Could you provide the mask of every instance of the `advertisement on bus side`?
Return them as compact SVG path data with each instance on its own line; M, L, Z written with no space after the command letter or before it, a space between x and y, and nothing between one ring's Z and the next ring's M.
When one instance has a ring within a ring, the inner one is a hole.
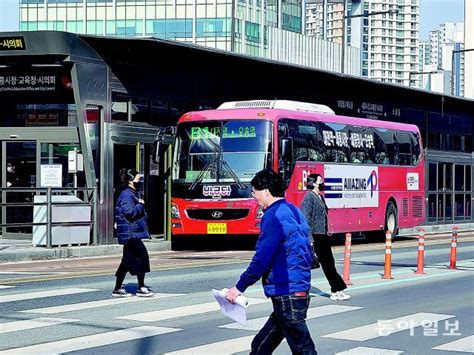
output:
M370 166L352 166L348 168L347 166L326 164L324 168L325 197L328 208L348 208L371 207L379 207L378 172L378 167Z

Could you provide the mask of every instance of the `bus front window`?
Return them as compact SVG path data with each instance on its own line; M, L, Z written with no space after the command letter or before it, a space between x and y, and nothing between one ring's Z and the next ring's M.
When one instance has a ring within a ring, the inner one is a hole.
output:
M271 166L271 123L265 121L232 120L226 121L191 122L181 124L178 128L174 163L173 180L178 183L248 183L258 171Z

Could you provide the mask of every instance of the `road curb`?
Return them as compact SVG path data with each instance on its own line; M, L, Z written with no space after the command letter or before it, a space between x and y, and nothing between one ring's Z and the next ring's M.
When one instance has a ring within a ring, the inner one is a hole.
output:
M0 251L0 264L5 263L24 261L49 260L57 259L89 257L118 255L122 253L122 246L117 244L112 245L80 246L57 247L49 249L38 247L33 247L22 249L18 249L12 248L10 251L9 248ZM163 251L167 251L171 250L171 243L168 241L163 241L145 241L145 244L149 252Z

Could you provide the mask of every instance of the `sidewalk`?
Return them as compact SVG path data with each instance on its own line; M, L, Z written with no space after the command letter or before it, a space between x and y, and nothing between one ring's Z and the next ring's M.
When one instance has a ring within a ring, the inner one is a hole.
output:
M77 246L55 247L50 248L33 246L30 239L20 239L0 238L0 264L5 263L23 261L46 260L66 258L74 258L100 256L119 255L122 253L123 246L117 244L89 246ZM145 240L148 251L167 251L171 250L171 242L160 239Z

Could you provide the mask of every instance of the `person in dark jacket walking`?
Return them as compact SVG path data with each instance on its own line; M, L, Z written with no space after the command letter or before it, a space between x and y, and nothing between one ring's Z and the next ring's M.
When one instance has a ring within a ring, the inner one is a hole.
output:
M265 211L261 223L261 232L256 245L256 251L247 269L242 274L236 285L228 290L225 297L229 302L234 303L237 297L261 278L265 295L271 299L273 304L273 311L266 323L253 340L251 344L251 354L271 354L285 337L293 354L317 354L316 350L305 321L310 300L309 295L311 275L312 252L309 239L309 228L301 211L295 206L284 199L284 185L280 176L272 170L264 170L257 173L251 182L252 188L252 194L259 204Z
M309 190L306 194L302 202L301 209L306 218L311 229L312 238L311 243L318 258L323 271L331 287L331 291L330 300L346 300L352 297L343 291L347 286L337 271L335 265L335 261L332 253L330 236L328 236L328 208L321 193L324 189L324 184L320 174L311 174L307 179L307 189Z
M142 239L148 239L149 235L147 223L147 215L145 210L144 203L139 197L138 193L140 182L140 175L135 169L120 169L120 180L122 184L122 188L118 196L115 209L115 223L116 231L115 235L118 239L119 244L123 245L123 256L120 264L116 272L116 284L111 296L118 297L127 297L132 296L122 286L125 277L128 271L132 275L136 275L138 282L137 296L145 297L149 297L155 294L146 286L144 281L146 273L150 271L149 255Z

